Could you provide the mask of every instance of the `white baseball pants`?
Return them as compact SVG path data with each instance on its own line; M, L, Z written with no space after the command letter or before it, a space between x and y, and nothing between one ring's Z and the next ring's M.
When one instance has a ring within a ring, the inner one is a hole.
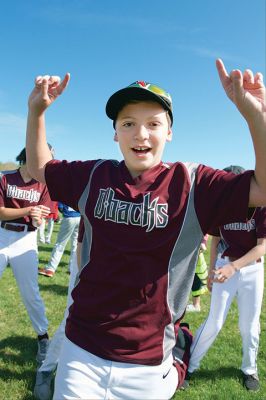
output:
M71 251L69 265L71 266L74 257L76 257L77 242L80 217L64 217L61 222L59 231L57 237L56 243L54 247L49 261L46 268L56 271L64 252L66 246L68 241L71 240Z
M226 319L230 307L234 297L236 297L239 311L239 327L242 339L242 361L241 370L246 374L252 374L257 373L257 354L259 345L260 325L260 315L261 311L264 287L264 267L263 262L255 262L249 266L243 268L234 274L228 281L221 284L215 282L212 289L210 310L207 318L197 331L191 347L191 356L188 371L191 372L199 368L200 362L207 352L216 338ZM221 267L229 262L228 259L218 258L216 262L216 267Z
M100 400L118 399L123 400L155 400L153 399L168 400L173 396L176 390L178 383L178 377L177 370L173 364L173 360L172 356L158 366L149 366L117 362L106 360L89 353L65 338L58 365L55 381L55 390L53 400L73 399Z
M37 238L37 231L27 232L29 231L19 232L15 232L4 229L0 227L0 278L2 275L4 270L9 263L14 275L24 304L26 308L33 327L37 335L42 335L46 333L48 328L48 322L45 313L45 307L40 295L38 283L38 261Z
M45 242L50 243L53 231L54 224L54 220L51 218L46 218L48 219L43 219L42 223L39 228L38 227L39 233L40 241L44 243ZM45 232L45 228L48 228L46 230L46 234ZM47 227L46 226L47 223Z
M52 371L56 370L63 342L65 335L65 328L66 320L68 316L69 312L69 308L73 301L71 294L74 287L78 270L77 262L77 258L73 256L73 264L71 268L71 271L69 283L67 299L67 304L63 319L60 325L50 341L49 347L44 361L39 369L40 372L48 371Z

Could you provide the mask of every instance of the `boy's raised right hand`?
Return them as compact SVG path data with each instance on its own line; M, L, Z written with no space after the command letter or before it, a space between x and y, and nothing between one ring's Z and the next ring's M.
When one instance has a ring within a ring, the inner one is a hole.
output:
M62 82L60 76L51 76L47 75L43 76L39 76L35 78L35 86L31 93L29 97L28 104L30 110L35 113L41 114L55 101L57 97L61 95L67 86L70 79L70 75L71 74L67 73L64 78Z

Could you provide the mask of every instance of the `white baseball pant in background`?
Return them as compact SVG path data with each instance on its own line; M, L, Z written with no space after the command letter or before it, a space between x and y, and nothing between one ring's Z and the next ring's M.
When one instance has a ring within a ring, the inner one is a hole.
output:
M241 369L243 373L249 375L257 373L257 354L259 345L260 325L260 315L261 311L264 287L264 263L263 262L255 262L241 269L237 272L227 281L223 283L214 283L212 289L210 310L207 318L197 331L191 347L191 356L188 371L191 373L199 367L201 361L211 346L223 326L231 304L235 296L236 297L239 311L239 327L242 339L242 352L243 352ZM218 258L216 262L216 268L222 267L230 261L226 258Z
M26 308L33 327L37 335L44 335L48 329L48 322L46 317L44 304L40 295L38 283L38 261L37 238L37 230L29 232L28 231L16 232L4 229L0 227L0 278L2 275L4 270L9 263L12 269L14 275L24 304Z
M53 249L49 262L45 268L51 270L56 271L64 252L66 246L68 241L71 240L71 252L70 257L69 266L71 266L74 258L76 258L77 241L78 237L78 231L79 227L80 217L63 217L61 222L59 231L57 236L56 243Z
M63 319L60 325L50 341L49 347L44 361L38 371L41 372L47 371L48 372L56 370L64 337L65 337L65 328L66 320L68 316L69 312L69 308L73 301L71 294L74 287L78 271L77 261L77 257L73 257L73 263L71 267L71 271L68 290L67 300L67 304Z
M40 240L43 243L50 243L53 231L54 224L54 220L51 218L46 218L48 219L43 219L42 224L38 227ZM45 231L45 227L46 229L46 234ZM47 223L47 227L46 225Z

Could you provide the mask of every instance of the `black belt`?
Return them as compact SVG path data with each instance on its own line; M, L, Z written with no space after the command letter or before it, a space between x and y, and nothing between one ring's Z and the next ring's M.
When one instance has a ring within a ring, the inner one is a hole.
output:
M25 231L35 231L36 229L37 228L27 225L16 225L11 223L5 222L1 222L1 228L8 230L17 232L21 232L27 230ZM26 226L26 229L25 228Z

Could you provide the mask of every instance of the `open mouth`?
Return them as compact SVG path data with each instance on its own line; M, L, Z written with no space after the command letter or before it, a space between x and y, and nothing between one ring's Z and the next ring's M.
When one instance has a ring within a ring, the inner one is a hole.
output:
M133 151L138 154L146 154L152 149L148 147L135 147L131 149L133 150Z

